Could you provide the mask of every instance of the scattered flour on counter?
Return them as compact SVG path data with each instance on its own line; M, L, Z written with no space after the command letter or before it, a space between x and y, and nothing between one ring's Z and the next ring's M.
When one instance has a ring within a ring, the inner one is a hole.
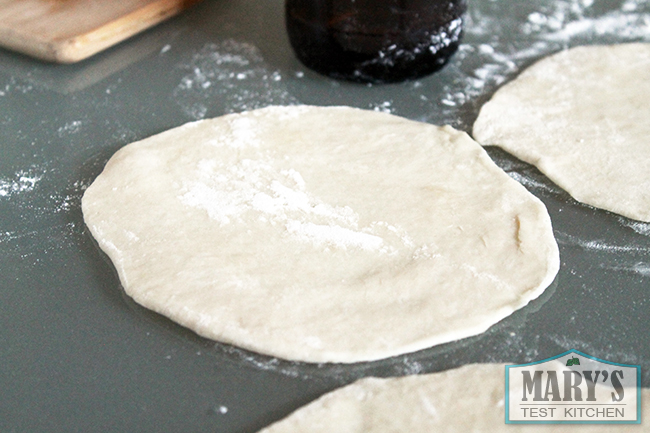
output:
M641 365L641 370L645 376L648 374L648 368L650 365L650 361L639 356L630 351L626 351L612 350L611 343L603 346L597 346L591 343L569 337L565 335L550 334L543 337L553 342L565 350L575 349L601 359L614 359L619 363L637 365ZM608 333L602 333L604 336Z
M226 345L219 343L215 343L214 349L234 358L234 362L238 364L243 362L244 364L249 365L258 370L276 372L284 376L295 378L310 379L312 376L307 373L307 369L296 363L247 351L234 346Z
M73 134L77 133L81 130L82 126L82 121L76 120L77 121L72 121L67 123L63 126L59 128L58 128L57 132L58 136L62 138L67 135L69 134Z
M79 208L80 199L88 183L80 181L52 193L47 190L49 185L43 183L52 170L42 166L33 166L16 172L13 176L0 177L0 202L13 218L2 219L0 223L0 254L17 256L24 260L32 259L36 262L40 260L40 255L75 245L79 236L83 236L85 226L62 215Z
M43 173L37 173L32 169L28 170L22 170L16 173L13 178L0 178L0 199L13 196L13 195L34 190L37 183L43 178Z
M625 266L626 265L616 266L611 266L601 265L602 268L611 269L617 271L631 272L639 275L643 277L650 277L650 263L638 262L633 265Z
M224 345L220 343L216 343L213 348L218 352L225 354L230 360L238 365L246 365L256 370L271 372L295 379L310 380L326 377L328 381L333 380L342 385L364 377L379 375L387 368L391 369L395 375L419 374L433 370L429 359L413 360L410 356L396 357L381 361L352 364L323 363L313 364L298 363L247 351L234 346Z
M13 75L5 85L0 84L0 97L8 95L14 91L19 92L24 94L29 92L35 88L31 84L27 84L19 82Z
M391 113L393 112L392 101L385 101L380 103L374 104L372 104L370 108L375 111L387 113Z
M617 9L604 12L598 9L598 3L593 0L548 0L531 4L524 3L518 8L505 8L501 0L488 2L470 2L468 11L465 17L465 34L463 42L449 64L440 74L448 73L460 79L448 80L444 86L439 108L444 112L441 120L455 125L462 121L457 120L459 107L465 106L474 114L484 102L484 98L492 94L499 86L516 75L527 65L540 58L571 46L593 43L619 43L643 40L650 41L650 0L624 0ZM526 18L522 23L521 12L527 13ZM486 35L491 36L490 42L485 44ZM505 40L498 35L511 35Z
M421 362L415 360L411 360L407 355L403 359L401 364L396 364L395 369L399 375L411 375L420 374L425 372L425 368Z
M58 194L50 196L50 199L56 204L53 208L54 213L66 212L75 209L80 205L81 197L86 188L90 185L90 180L81 181L83 180L78 180L73 183L69 191L68 191L63 194Z
M543 38L549 40L567 42L574 38L581 38L608 35L629 39L648 38L650 34L650 13L648 13L648 2L644 0L639 1L629 0L622 2L618 9L599 15L594 10L594 0L589 0L554 1L547 7L529 14L527 21L522 25L522 31L526 34L538 34Z
M545 191L547 192L556 194L561 193L561 189L553 184L549 183L545 183L532 178L523 174L519 172L510 171L506 171L509 176L525 186L532 189Z
M650 236L650 223L647 223L630 220L621 216L618 221L623 225L628 227L635 231L635 232L645 236Z
M566 194L561 188L554 184L532 166L522 161L517 159L496 147L488 146L486 148L491 159L512 178L519 182L530 190L542 191L548 193L556 195Z
M282 74L278 71L269 69L258 48L251 44L230 39L219 43L209 43L193 55L189 61L177 67L187 71L175 89L173 95L176 101L190 118L198 120L209 116L209 108L216 100L220 100L220 105L228 106L228 112L239 112L271 105L290 105L298 103L288 92L282 82Z
M650 253L650 247L629 245L613 245L597 240L585 240L569 234L555 231L555 234L558 244L563 245L573 245L578 246L586 250L607 252L614 253L643 253L645 254Z
M478 111L480 96L489 94L519 70L519 65L528 59L538 57L548 49L548 44L537 43L518 52L499 52L495 47L500 48L497 43L490 45L482 43L480 44L462 43L454 57L454 61L446 67L453 76L460 76L462 79L450 80L444 85L442 97L440 99L440 108L449 113L447 122L453 124L458 123L457 116L458 108L465 105L474 106ZM502 49L512 49L511 45Z

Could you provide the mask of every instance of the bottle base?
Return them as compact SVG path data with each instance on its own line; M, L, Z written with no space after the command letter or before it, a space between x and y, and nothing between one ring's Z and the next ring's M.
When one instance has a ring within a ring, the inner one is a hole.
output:
M440 70L457 50L462 36L462 21L460 17L432 31L424 31L416 41L409 40L408 44L399 42L388 44L386 48L370 54L346 49L337 42L337 37L330 32L311 26L306 22L287 14L287 27L291 44L299 60L307 67L319 73L336 79L362 83L393 83L420 78Z

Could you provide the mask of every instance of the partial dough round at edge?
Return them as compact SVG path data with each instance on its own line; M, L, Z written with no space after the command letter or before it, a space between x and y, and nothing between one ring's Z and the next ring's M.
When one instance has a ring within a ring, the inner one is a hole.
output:
M541 294L552 281L559 267L558 250L545 206L495 165L480 146L463 133L376 112L340 107L274 107L192 123L126 146L116 153L82 198L83 217L95 238L114 263L126 292L137 301L206 337L269 355L310 362L354 362L384 358L479 334Z
M505 364L470 364L443 372L392 378L364 378L346 386L325 394L316 400L298 409L283 419L259 431L259 433L330 433L379 433L398 432L421 433L494 433L498 432L521 433L529 432L560 433L570 432L581 433L593 433L608 431L646 431L650 421L650 389L642 389L642 426L637 424L609 426L600 424L573 425L559 424L505 424Z
M498 146L524 161L536 166L553 181L580 202L617 213L636 220L650 222L650 121L650 43L632 43L608 46L582 46L563 51L538 61L496 92L492 99L483 106L473 128L473 135L480 144Z

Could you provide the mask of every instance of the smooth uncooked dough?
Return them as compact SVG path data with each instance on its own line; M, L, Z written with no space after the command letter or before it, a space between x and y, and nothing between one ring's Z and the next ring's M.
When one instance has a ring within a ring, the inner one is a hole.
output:
M646 431L650 414L650 390L642 389L642 411L641 418L644 425L617 425L613 428L603 425L545 425L505 424L505 364L471 364L446 372L386 379L366 378L327 394L291 414L286 418L260 431L259 433L297 433L301 432L318 433L390 433L403 432L416 433L543 432L562 433L567 432Z
M499 89L490 101L483 106L473 129L475 139L485 145L497 145L526 162L533 164L578 201L635 219L650 223L650 44L635 43L609 46L583 46L564 51L544 59L527 69L513 81Z
M127 146L116 153L82 198L83 215L91 232L114 263L126 292L137 302L164 315L206 337L273 356L313 362L351 362L383 358L478 334L541 294L557 274L559 257L548 214L542 203L499 169L467 134L382 113L342 107L273 107L188 124Z

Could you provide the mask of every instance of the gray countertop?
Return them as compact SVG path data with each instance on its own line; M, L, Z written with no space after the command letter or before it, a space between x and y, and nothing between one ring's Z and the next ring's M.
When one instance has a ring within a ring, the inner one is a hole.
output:
M650 3L646 1L573 0L514 2L502 0L471 0L462 47L443 71L423 79L400 84L367 86L333 81L306 70L294 57L285 35L282 0L207 0L192 9L89 60L73 65L51 65L0 49L0 431L5 432L199 432L253 432L329 390L368 375L386 376L439 371L472 362L533 362L572 349L615 362L641 365L643 386L650 386L650 226L579 204L532 167L496 149L488 149L495 161L547 204L561 252L561 271L545 295L479 336L382 361L349 365L313 365L282 361L206 340L134 303L123 293L113 268L95 244L84 225L79 203L85 187L98 175L108 158L123 145L192 120L276 104L348 105L387 111L412 119L470 130L479 108L497 88L535 60L572 45L650 41Z

